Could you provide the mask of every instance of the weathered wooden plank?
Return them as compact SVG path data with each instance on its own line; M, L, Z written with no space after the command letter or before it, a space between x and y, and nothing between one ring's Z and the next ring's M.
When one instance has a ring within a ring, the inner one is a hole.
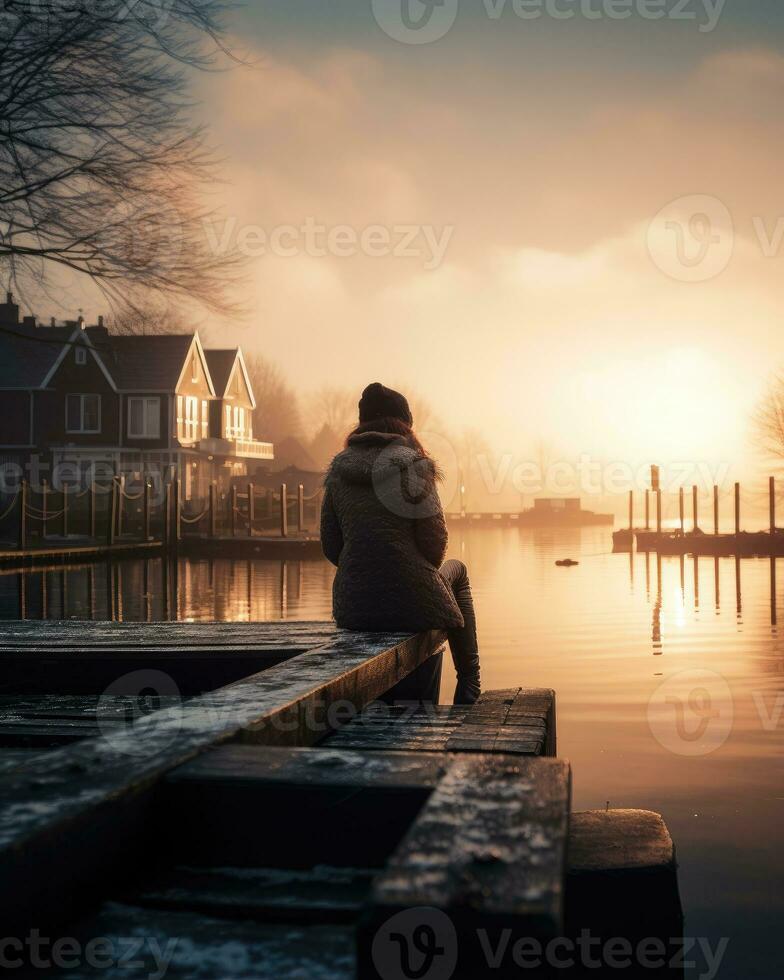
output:
M133 894L130 900L136 905L162 909L198 911L208 915L255 920L259 922L282 921L296 922L311 921L324 923L354 921L367 897L375 873L374 869L319 865L305 870L273 868L197 868L179 867L165 872Z
M29 924L35 911L42 917L62 910L62 893L76 894L112 872L111 862L132 862L135 856L127 841L140 837L149 817L151 788L164 773L212 746L237 737L261 743L313 744L330 729L329 708L339 699L349 711L359 710L440 649L444 635L437 631L413 636L337 632L330 641L289 661L214 692L146 716L117 732L57 749L32 760L22 773L3 776L0 797L0 878L5 882L0 898L0 922ZM51 871L47 882L34 882L27 870L32 859Z
M675 847L662 817L657 813L640 810L599 810L574 813L571 820L566 912L567 935L576 937L585 931L603 942L622 937L635 952L642 940L658 940L664 953L659 968L653 968L650 960L640 963L632 958L631 967L623 972L631 976L678 978L682 976L679 936L683 933L683 916L678 886ZM588 975L590 971L586 970L576 975Z
M332 735L327 742L331 747L404 751L494 752L529 755L555 755L555 694L549 690L515 688L484 692L477 703L471 707L449 706L428 706L391 715L373 707Z
M358 938L359 977L378 977L379 973L378 949L393 916L406 912L405 930L412 933L418 927L417 914L428 916L433 908L446 914L460 940L460 976L471 976L487 960L480 945L479 930L495 946L503 929L512 929L513 941L527 936L543 940L563 934L563 909L570 798L570 774L567 762L506 756L454 755L449 769L410 830L373 884L370 907L363 917Z
M96 916L84 921L73 934L83 950L91 938L102 937L101 962L109 964L97 971L76 957L77 964L62 972L71 980L94 980L97 973L108 980L147 980L151 977L215 980L303 980L354 980L354 931L349 925L264 925L190 912L167 911L112 902L105 904Z

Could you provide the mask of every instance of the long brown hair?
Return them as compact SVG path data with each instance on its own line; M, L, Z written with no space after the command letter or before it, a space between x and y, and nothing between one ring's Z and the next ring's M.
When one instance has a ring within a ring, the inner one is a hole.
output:
M379 432L398 435L404 437L408 445L424 458L430 459L429 455L415 434L412 427L397 417L384 417L359 424L347 437L346 442L347 447L352 437L367 432Z

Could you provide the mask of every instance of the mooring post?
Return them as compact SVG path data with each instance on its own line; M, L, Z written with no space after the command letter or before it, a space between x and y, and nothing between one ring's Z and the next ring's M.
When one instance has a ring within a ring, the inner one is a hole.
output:
M287 497L287 488L285 483L280 485L280 529L282 537L286 537L288 533Z
M64 482L62 485L62 535L64 538L68 536L68 485Z
M685 533L684 504L684 496L683 487L679 487L679 509L680 527L681 535Z
M41 527L41 535L44 539L47 535L48 502L48 487L47 480L43 478L42 483Z
M633 490L630 490L629 493L629 530L632 531L634 526L633 513Z
M299 483L297 491L297 512L298 530L301 534L304 530L304 486Z
M770 529L771 538L775 535L775 479L772 475L769 479L769 507Z
M118 489L118 485L117 478L113 476L111 488L111 497L108 508L107 515L107 527L106 531L107 537L107 545L112 546L115 541L115 531L117 515Z
M698 529L698 486L693 484L692 491L693 519L693 530L695 533Z
M163 514L162 542L164 549L168 549L171 544L171 483L167 482L164 487Z
M27 492L28 488L27 481L23 479L20 484L19 495L19 514L18 537L18 544L20 549L25 549L27 541Z
M645 530L648 531L650 530L650 511L649 494L649 490L646 488L644 492L645 516Z
M247 486L248 500L248 536L253 537L253 529L255 514L254 489L254 484L250 481Z
M719 535L719 486L714 484L713 489L713 502L714 524L714 534Z
M231 536L234 537L236 532L236 522L237 500L237 492L236 485L232 484L230 494L230 501L231 519L230 524Z
M216 535L216 524L217 520L216 507L216 486L214 481L210 483L209 490L209 531L210 537L214 538Z
M179 478L174 483L173 512L173 527L175 548L181 540L181 484Z
M656 494L656 504L657 526L657 533L661 535L662 529L662 518L661 495L661 489L657 487Z
M734 486L734 507L735 529L735 534L739 536L740 530L740 485L737 481Z
M118 500L116 517L117 529L117 538L121 537L123 532L123 502L125 495L125 478L122 473L118 478L118 492L117 496Z
M144 540L146 544L150 539L150 523L151 517L150 513L151 501L151 484L145 477L144 486L143 510Z
M91 538L95 538L96 534L96 487L95 480L91 480L88 495L88 533Z

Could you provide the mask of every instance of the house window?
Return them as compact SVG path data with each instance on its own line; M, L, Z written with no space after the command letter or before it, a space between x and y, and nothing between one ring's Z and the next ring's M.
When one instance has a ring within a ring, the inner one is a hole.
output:
M79 346L75 348L75 363L78 365L85 365L87 362L87 350L83 346Z
M67 394L66 399L66 431L70 433L99 433L101 429L101 399L99 394Z
M177 437L182 442L195 442L199 436L199 400L194 397L177 395Z
M202 399L201 406L201 437L205 439L209 437L209 408L208 401Z
M128 436L134 438L158 438L160 434L160 397L128 397Z

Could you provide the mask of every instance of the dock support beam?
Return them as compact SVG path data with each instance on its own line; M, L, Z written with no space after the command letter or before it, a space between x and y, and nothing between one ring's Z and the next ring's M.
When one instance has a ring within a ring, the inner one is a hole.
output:
M237 500L237 492L236 485L231 485L230 498L230 505L231 515L230 524L231 538L235 537L236 533L236 522Z
M111 489L111 496L108 507L106 535L107 539L107 543L110 547L114 544L115 536L115 529L117 517L118 487L117 478L112 478Z
M740 530L740 485L738 481L734 485L734 510L735 530L735 534L739 536Z
M19 514L18 537L18 544L20 549L25 549L27 542L27 496L28 488L27 481L23 479L20 484L19 495Z
M714 484L713 489L713 502L714 524L714 534L719 535L719 486Z
M298 532L301 533L304 531L304 486L299 483L297 491L297 512Z
M280 487L280 529L282 537L286 537L288 533L287 494L287 487L284 482Z
M650 530L650 512L649 491L647 488L644 492L645 520L645 530L648 531Z
M693 485L692 490L693 523L693 531L697 533L698 527L698 489L697 485Z
M209 490L209 535L214 538L216 535L216 521L217 517L216 510L216 486L214 481L210 483Z
M145 544L150 540L150 534L151 526L150 522L151 510L151 484L145 476L143 491L144 495L143 500L143 520L144 528L143 533Z
M634 524L634 520L633 516L634 512L633 507L634 507L633 498L633 490L629 490L629 527L630 531L633 530Z
M769 510L770 532L772 538L775 533L776 528L775 513L775 479L772 475L769 479Z
M88 497L88 533L91 538L96 538L96 487L95 480L91 480Z
M64 482L62 485L62 536L67 539L68 533L68 485Z
M683 487L679 487L679 511L680 529L681 535L685 533L684 501L684 496Z
M253 537L253 529L255 512L254 499L254 487L253 483L248 483L247 487L248 501L248 537Z
M657 530L657 534L661 534L662 530L662 518L661 495L661 489L657 487L656 494Z
M41 537L44 538L47 536L48 500L48 485L46 479L42 479L42 484L41 523Z

